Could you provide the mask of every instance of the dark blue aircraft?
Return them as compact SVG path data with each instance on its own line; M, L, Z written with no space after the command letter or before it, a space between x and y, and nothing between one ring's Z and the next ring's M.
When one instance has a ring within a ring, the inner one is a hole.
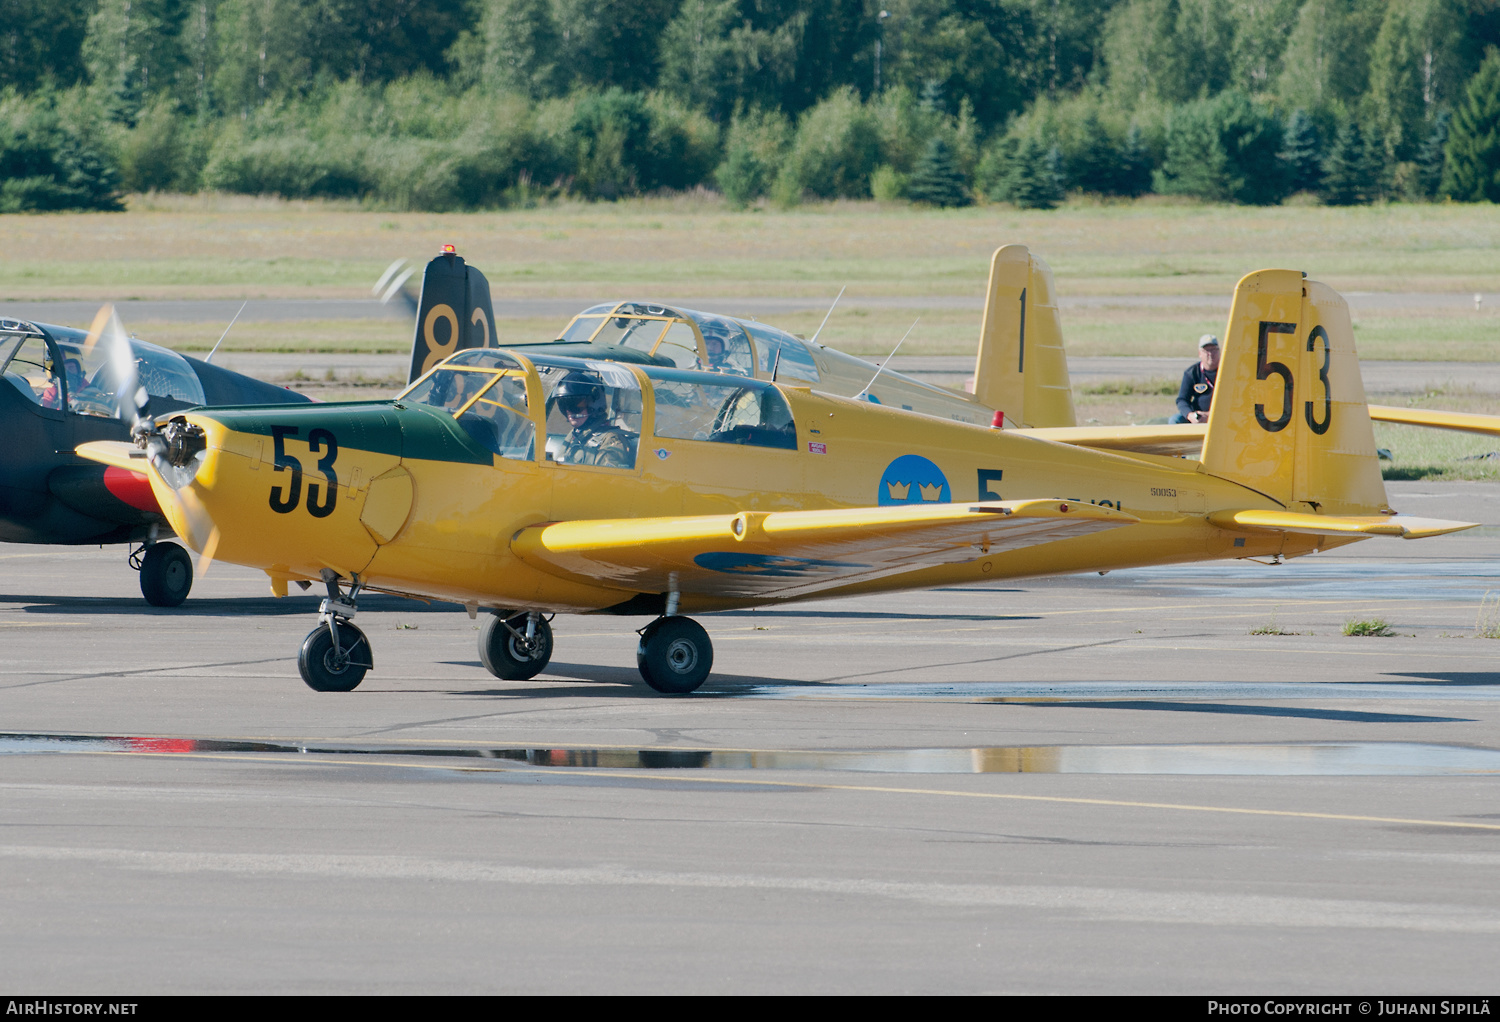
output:
M140 569L141 592L153 606L181 605L192 585L193 567L186 550L169 540L172 534L143 475L86 461L72 452L79 444L94 440L129 440L129 395L121 395L120 354L83 330L0 318L0 462L0 542L54 544L132 543L130 563ZM155 415L201 405L306 403L305 396L133 338L123 339L126 359L133 361L146 415Z
M151 605L180 606L192 588L193 564L160 511L145 475L88 461L73 453L77 445L96 440L130 440L132 423L196 406L307 403L306 396L125 335L117 320L101 314L90 331L0 317L0 513L0 542L50 544L130 543L129 563L140 571L141 592ZM413 299L402 288L409 274L395 275L404 262L393 266L377 287L387 301L399 296L417 313L410 377L415 379L441 358L461 348L493 346L493 316L487 280L448 246L425 267L420 299Z

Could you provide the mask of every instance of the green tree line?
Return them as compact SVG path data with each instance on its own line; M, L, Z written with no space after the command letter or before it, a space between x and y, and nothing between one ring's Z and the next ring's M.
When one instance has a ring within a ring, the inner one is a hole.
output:
M1500 200L1500 0L0 0L0 211L118 207L123 191L204 191L354 198L396 208L444 210L526 204L561 195L598 199L703 186L721 191L732 206L844 197L961 205L982 198L1048 208L1072 191L1129 197L1153 192L1235 203L1274 204L1301 192L1335 205L1402 199Z

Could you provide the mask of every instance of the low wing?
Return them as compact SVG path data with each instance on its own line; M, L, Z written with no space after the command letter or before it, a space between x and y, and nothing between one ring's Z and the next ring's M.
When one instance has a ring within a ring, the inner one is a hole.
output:
M1225 529L1298 533L1319 535L1350 534L1391 536L1408 539L1426 538L1476 527L1480 524L1401 515L1345 516L1325 515L1269 510L1225 510L1208 514L1208 522Z
M1028 547L1131 524L1139 520L1126 512L1071 501L1032 500L962 504L941 504L643 519L585 520L534 526L517 533L510 546L523 561L550 574L633 592L681 592L737 597L800 595L939 564L970 561L989 553Z
M1176 425L1124 426L1102 427L1095 426L1035 428L1024 430L1027 435L1081 447L1169 456L1196 455L1200 452L1207 427L1205 423Z
M1369 417L1374 421L1476 433L1493 436L1500 436L1500 416L1384 406L1369 405Z
M1195 456L1200 452L1206 428L1204 424L1180 425L1044 428L1026 430L1029 435L1082 447L1172 456ZM1368 405L1369 415L1373 421L1465 432L1500 437L1500 416L1373 405Z
M94 441L80 445L75 452L81 457L110 466L145 475L147 464L147 452L131 443L120 441Z

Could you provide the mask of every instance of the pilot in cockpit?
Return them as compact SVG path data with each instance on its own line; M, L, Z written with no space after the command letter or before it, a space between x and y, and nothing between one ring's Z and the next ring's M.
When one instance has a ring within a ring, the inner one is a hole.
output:
M714 371L750 376L748 353L742 340L736 337L732 329L719 323L705 322L700 325L708 360L708 368ZM736 358L737 353L745 357Z
M609 419L604 382L595 372L574 370L564 377L554 393L556 406L572 428L564 439L557 461L567 464L596 465L629 469L634 463L634 435Z

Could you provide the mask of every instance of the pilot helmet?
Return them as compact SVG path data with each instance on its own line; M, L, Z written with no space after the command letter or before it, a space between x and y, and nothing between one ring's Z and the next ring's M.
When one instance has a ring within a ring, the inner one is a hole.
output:
M706 347L716 341L721 349L720 358L726 357L730 351L731 343L734 339L734 332L727 324L711 320L707 320L700 323L700 328ZM712 358L714 353L710 351L710 355Z
M555 404L564 415L575 414L586 410L590 418L606 414L606 399L603 381L593 372L582 370L575 370L566 374L554 392Z

